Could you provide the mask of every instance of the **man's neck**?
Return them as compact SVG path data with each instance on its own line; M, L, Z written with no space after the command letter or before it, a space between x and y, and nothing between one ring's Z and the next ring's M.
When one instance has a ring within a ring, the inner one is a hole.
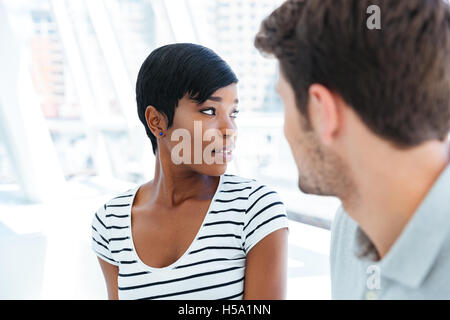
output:
M378 154L367 157L364 161L367 165L355 169L354 175L358 193L357 199L343 199L343 205L348 214L355 220L373 243L381 260L386 255L425 198L440 175L449 164L449 143L429 142L408 151L387 151L377 150Z

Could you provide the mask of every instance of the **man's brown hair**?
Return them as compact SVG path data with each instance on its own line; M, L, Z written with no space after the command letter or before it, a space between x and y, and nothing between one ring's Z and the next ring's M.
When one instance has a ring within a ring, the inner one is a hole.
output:
M307 115L308 89L313 83L319 83L341 96L355 111L366 125L375 133L403 147L414 146L431 139L445 140L450 130L450 9L446 0L288 0L263 21L260 30L255 39L255 45L261 52L275 55L279 61L281 69L294 90L298 107L303 115ZM381 29L370 30L367 26L367 20L371 15L366 11L370 5L377 5L381 10Z

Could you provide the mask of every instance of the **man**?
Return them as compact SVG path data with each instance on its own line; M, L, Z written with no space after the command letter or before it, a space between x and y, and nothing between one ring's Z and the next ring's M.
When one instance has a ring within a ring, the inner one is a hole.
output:
M333 222L330 260L333 299L450 299L450 150L448 136L450 129L450 11L448 2L441 0L288 0L264 20L255 40L255 46L264 53L274 55L279 61L280 74L277 88L285 107L284 133L289 143L299 171L299 188L306 193L339 197L343 203Z

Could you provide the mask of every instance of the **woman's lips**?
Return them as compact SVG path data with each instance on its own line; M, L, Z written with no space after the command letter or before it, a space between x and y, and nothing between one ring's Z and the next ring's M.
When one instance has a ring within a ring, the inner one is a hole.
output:
M228 148L226 147L222 149L216 149L211 152L216 156L222 156L223 160L228 162L229 161L233 158L232 157L233 148Z

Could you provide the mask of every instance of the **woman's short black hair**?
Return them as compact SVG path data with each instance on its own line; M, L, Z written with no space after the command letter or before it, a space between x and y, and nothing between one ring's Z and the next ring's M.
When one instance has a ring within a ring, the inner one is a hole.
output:
M136 93L137 107L139 118L144 125L146 132L152 143L153 153L156 154L157 147L156 138L148 128L145 117L146 108L150 105L168 117L168 128L173 124L174 113L180 99L189 94L190 98L199 104L203 103L216 91L233 83L237 83L238 79L228 64L213 51L200 45L187 43L178 43L163 46L151 52L142 65L138 74L136 86Z

